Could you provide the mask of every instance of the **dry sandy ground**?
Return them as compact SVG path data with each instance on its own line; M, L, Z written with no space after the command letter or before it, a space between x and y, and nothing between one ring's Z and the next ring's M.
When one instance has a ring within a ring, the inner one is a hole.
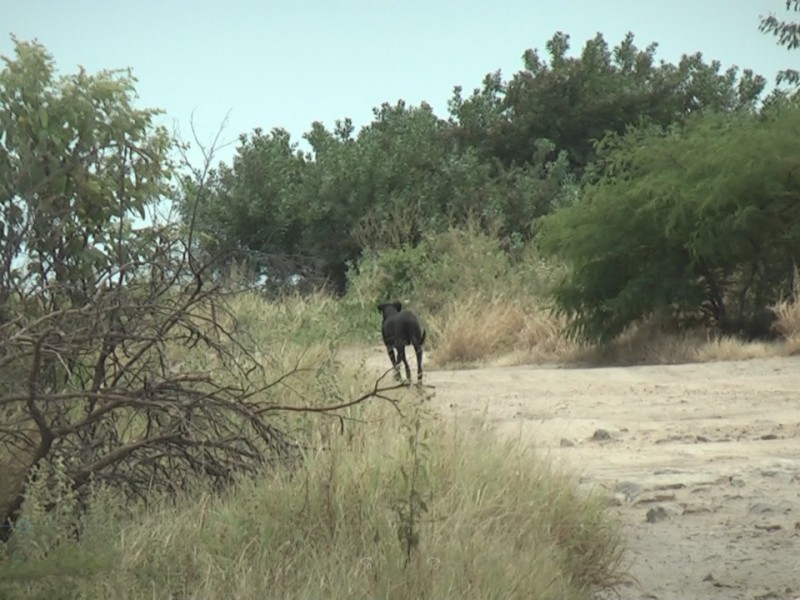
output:
M532 444L556 462L578 472L584 485L603 487L614 500L610 509L621 516L627 538L629 572L637 581L619 589L622 599L652 598L662 600L800 598L800 358L773 358L736 362L612 368L501 367L454 371L428 371L427 382L435 387L434 405L445 414L479 423ZM369 359L381 364L377 354Z

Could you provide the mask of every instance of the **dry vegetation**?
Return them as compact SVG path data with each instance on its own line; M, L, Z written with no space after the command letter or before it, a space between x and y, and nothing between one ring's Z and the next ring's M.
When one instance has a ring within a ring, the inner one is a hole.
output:
M521 301L501 296L486 298L481 293L474 293L464 298L448 303L440 315L429 318L427 323L435 341L434 363L439 366L467 366L493 360L517 364L537 362L559 362L567 359L576 351L576 345L564 336L565 323L563 319L538 306L526 306Z
M654 318L631 325L611 343L596 345L581 344L567 335L568 319L554 311L550 299L554 284L564 275L563 268L541 259L532 244L513 252L504 249L498 238L486 234L474 225L427 237L419 246L390 249L378 254L368 253L360 263L358 272L351 274L347 296L340 302L331 304L322 298L316 299L330 317L334 312L347 327L352 339L377 343L375 319L369 319L377 300L399 299L413 308L421 316L428 331L429 358L435 367L457 368L538 363L605 365L667 364L744 359L792 354L800 350L800 310L793 299L800 295L800 287L794 290L793 296L771 307L776 317L773 330L780 336L778 340L749 342L730 336L721 336L702 329L678 331L673 325Z
M156 493L137 503L123 497L108 483L95 485L90 498L73 493L66 465L57 463L48 476L31 481L14 534L0 548L0 579L4 580L3 597L206 598L212 597L339 598L488 598L493 597L588 598L594 590L611 588L624 576L618 562L623 548L616 524L604 513L605 500L578 492L577 482L515 443L501 443L486 431L460 430L457 424L440 422L417 390L398 390L393 402L375 399L335 415L283 414L273 424L303 442L303 462L268 468L256 479L242 477L223 493L211 493L200 475L176 497ZM268 303L251 293L229 297L229 305L248 348L273 375L295 370L291 378L272 388L265 402L287 406L328 405L357 397L375 384L362 362L341 341L346 338L337 321L352 308L323 296ZM173 365L216 372L215 359L200 351L171 347Z
M416 526L419 540L409 562L398 535L403 498L408 497L408 483L403 474L413 462L411 450L392 410L370 411L370 434L333 438L328 450L310 452L300 470L267 474L261 481L243 481L222 498L199 490L176 505L161 503L136 511L134 520L102 504L87 517L82 540L69 542L38 525L20 538L0 568L12 597L24 597L29 593L112 598L264 598L490 598L494 597L589 598L590 590L614 584L620 576L619 560L622 547L617 529L606 516L601 499L578 496L573 479L551 471L547 465L516 444L499 442L485 433L463 431L425 421L424 473L417 484L428 508ZM58 577L57 567L70 569L71 577ZM42 546L50 549L49 557L41 555ZM409 411L416 399L403 403Z
M796 354L800 349L800 305L792 301L784 301L775 306L776 320L774 327L781 339L770 341L747 341L729 336L714 336L703 330L677 332L653 321L634 325L610 344L587 346L569 338L566 333L566 319L538 305L526 306L517 300L496 296L487 300L478 293L463 300L449 304L440 314L429 318L426 324L433 333L432 361L437 367L462 368L486 365L547 364L625 365L670 364L748 359Z
M223 493L212 493L200 475L177 496L154 495L135 504L108 485L95 485L88 503L72 491L65 466L31 482L15 533L0 548L0 571L4 597L206 598L210 597L351 598L588 598L598 589L613 589L625 576L619 562L623 547L617 525L606 515L604 499L579 492L576 481L514 442L502 443L485 430L463 430L429 412L423 393L398 389L389 400L377 398L335 414L280 412L272 423L301 442L303 461L268 468L256 479L241 477ZM800 339L800 308L790 300L775 305L776 329L786 341L750 344L728 338L712 338L700 332L676 334L651 321L631 328L613 344L598 348L584 347L565 337L566 322L518 283L502 295L477 288L462 290L437 310L419 311L429 332L431 358L435 368L540 362L630 364L732 359L791 353ZM228 296L229 322L223 323L268 374L294 373L263 396L264 406L331 406L354 399L375 385L364 362L364 344L379 345L378 312L362 297L337 300L325 295L291 296L269 302L251 291ZM216 373L222 383L236 383L212 355L180 345L169 346L171 363L183 369Z
M793 289L792 298L787 298L782 300L772 307L772 311L776 314L776 320L772 327L785 341L787 354L794 355L800 352L800 301L800 276L795 268L793 284Z

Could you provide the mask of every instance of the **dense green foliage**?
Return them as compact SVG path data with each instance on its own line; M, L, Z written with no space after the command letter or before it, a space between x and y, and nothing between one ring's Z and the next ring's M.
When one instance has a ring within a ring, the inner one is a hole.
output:
M573 52L568 35L558 32L545 44L544 51L526 50L521 70L505 80L500 72L490 73L470 95L455 87L446 119L436 115L429 105L410 106L401 100L375 108L372 121L357 132L349 119L338 120L332 130L315 121L299 142L282 129L259 129L241 134L234 158L212 169L208 187L200 193L186 180L179 204L185 222L192 224L194 248L215 257L221 274L240 261L269 288L307 290L325 285L341 293L359 270L378 263L407 270L375 293L404 294L448 250L430 246L437 235L458 228L494 237L503 252L514 252L532 241L541 218L555 214L542 245L559 260L574 261L582 243L558 228L590 205L600 189L611 188L640 138L655 155L685 136L695 139L702 127L727 129L750 126L760 111L786 105L791 94L781 90L764 98L765 78L689 52L675 64L656 60L656 44L638 48L631 33L613 47L599 34ZM129 180L115 192L119 199L99 209L93 199L115 180L113 160L103 160L86 178L47 183L87 202L53 231L25 241L6 234L2 250L4 261L21 245L46 252L35 264L55 273L53 251L80 261L86 270L110 251L127 222L118 216L170 191L162 186L171 169L165 158L171 141L161 132L147 139L158 145L146 151L127 151ZM708 312L724 330L764 330L752 320L778 292L777 275L769 275L768 290L757 291L760 274L733 306L727 296L730 280L746 276L738 270L748 249L726 241L734 250L723 261L699 261L696 249L677 244L658 254L668 279L678 286L665 298L642 298L640 293L617 299L625 308L620 322L589 337L610 337L629 321L681 297L681 316L692 305ZM47 82L43 99L8 107L8 114L22 114L22 120L7 125L8 144L14 143L14 128L33 118L44 128L35 153L12 151L10 162L26 160L47 171L48 156L83 147L62 137L81 128L68 125L45 135L44 130L63 127L57 102L47 99ZM151 113L133 111L126 99L120 116L104 115L110 147L90 155L112 157L120 129L132 129L125 142L135 144L149 130ZM131 80L105 72L96 81L82 73L75 81L84 81L94 95L130 93ZM780 43L792 46L792 23L762 16L762 30L777 35ZM568 314L583 314L585 301L568 301L564 288L556 300ZM19 196L6 209L5 222L21 224ZM657 220L651 227L651 240L674 235ZM704 245L707 234L722 245L726 231L692 233ZM624 272L615 270L616 288L630 290ZM585 228L602 231L607 224L595 221ZM37 98L37 86L26 86L26 95ZM625 176L639 179L644 167ZM619 219L627 223L629 213L621 211ZM39 214L49 215L39 199ZM711 271L698 274L700 262ZM71 278L60 264L63 280ZM39 69L50 69L46 58ZM79 113L64 113L80 121Z
M410 106L401 101L374 109L374 120L356 134L350 120L339 121L332 132L316 122L304 137L311 150L305 153L281 130L243 135L231 166L221 164L214 175L212 190L198 205L183 202L184 215L195 218L208 251L225 251L231 260L245 256L268 280L286 282L295 274L320 275L342 292L348 267L367 250L377 251L419 244L425 234L472 222L504 240L529 240L536 219L574 201L585 169L595 157L594 143L608 132L620 133L637 124L673 125L702 110L729 112L753 107L764 87L764 78L732 68L722 71L720 62L705 63L699 54L685 56L677 65L655 62L655 45L639 50L630 34L612 50L600 35L588 41L578 56L569 55L568 36L558 33L547 43L548 61L532 49L524 54L524 69L505 82L499 73L487 75L481 88L464 98L460 87L455 89L447 121L436 116L428 105Z
M523 164L531 162L541 139L549 140L558 150L567 152L571 163L580 171L594 158L594 142L609 132L622 133L628 126L641 123L653 123L664 126L681 121L687 116L703 110L728 111L753 104L764 87L765 79L745 69L740 79L734 66L722 72L719 61L705 62L700 54L685 55L677 65L655 61L656 43L642 50L635 46L633 34L628 34L619 45L611 49L601 34L586 42L579 56L569 56L569 36L558 32L546 45L548 60L544 61L535 49L524 53L524 68L504 84L499 74L486 77L482 90L476 90L470 98L463 100L458 89L451 103L451 109L458 127L457 135L469 145L480 149L484 155L500 160L504 164Z
M772 108L761 115L743 113L735 116L707 115L690 119L684 128L636 130L622 137L611 137L603 144L601 180L587 187L580 202L549 217L542 223L541 248L564 259L572 271L556 295L560 308L575 318L575 331L590 339L607 339L621 332L629 323L655 313L684 319L705 316L723 332L761 335L768 332L769 318L767 307L791 291L791 278L800 250L800 187L797 182L800 160L800 110L795 104Z

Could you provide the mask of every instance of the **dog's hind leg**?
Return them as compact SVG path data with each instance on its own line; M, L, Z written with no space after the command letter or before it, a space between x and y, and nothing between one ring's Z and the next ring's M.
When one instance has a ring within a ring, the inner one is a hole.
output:
M397 357L395 356L395 352L394 348L390 345L385 345L394 371L394 378L399 381L401 378L399 364L400 361L399 356L399 351Z
M399 369L399 363L402 359L404 365L407 379L410 384L412 378L411 373L410 366L407 360L405 351L405 347L401 347L397 349L398 361L398 371Z
M423 348L421 344L419 345L414 345L415 352L417 361L418 377L418 382L422 383L423 373L422 361L423 355Z

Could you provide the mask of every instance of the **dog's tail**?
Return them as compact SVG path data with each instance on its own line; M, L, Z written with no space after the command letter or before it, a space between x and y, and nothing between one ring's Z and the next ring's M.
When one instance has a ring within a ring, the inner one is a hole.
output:
M426 330L423 329L420 341L420 345L423 345L425 341L426 335Z

